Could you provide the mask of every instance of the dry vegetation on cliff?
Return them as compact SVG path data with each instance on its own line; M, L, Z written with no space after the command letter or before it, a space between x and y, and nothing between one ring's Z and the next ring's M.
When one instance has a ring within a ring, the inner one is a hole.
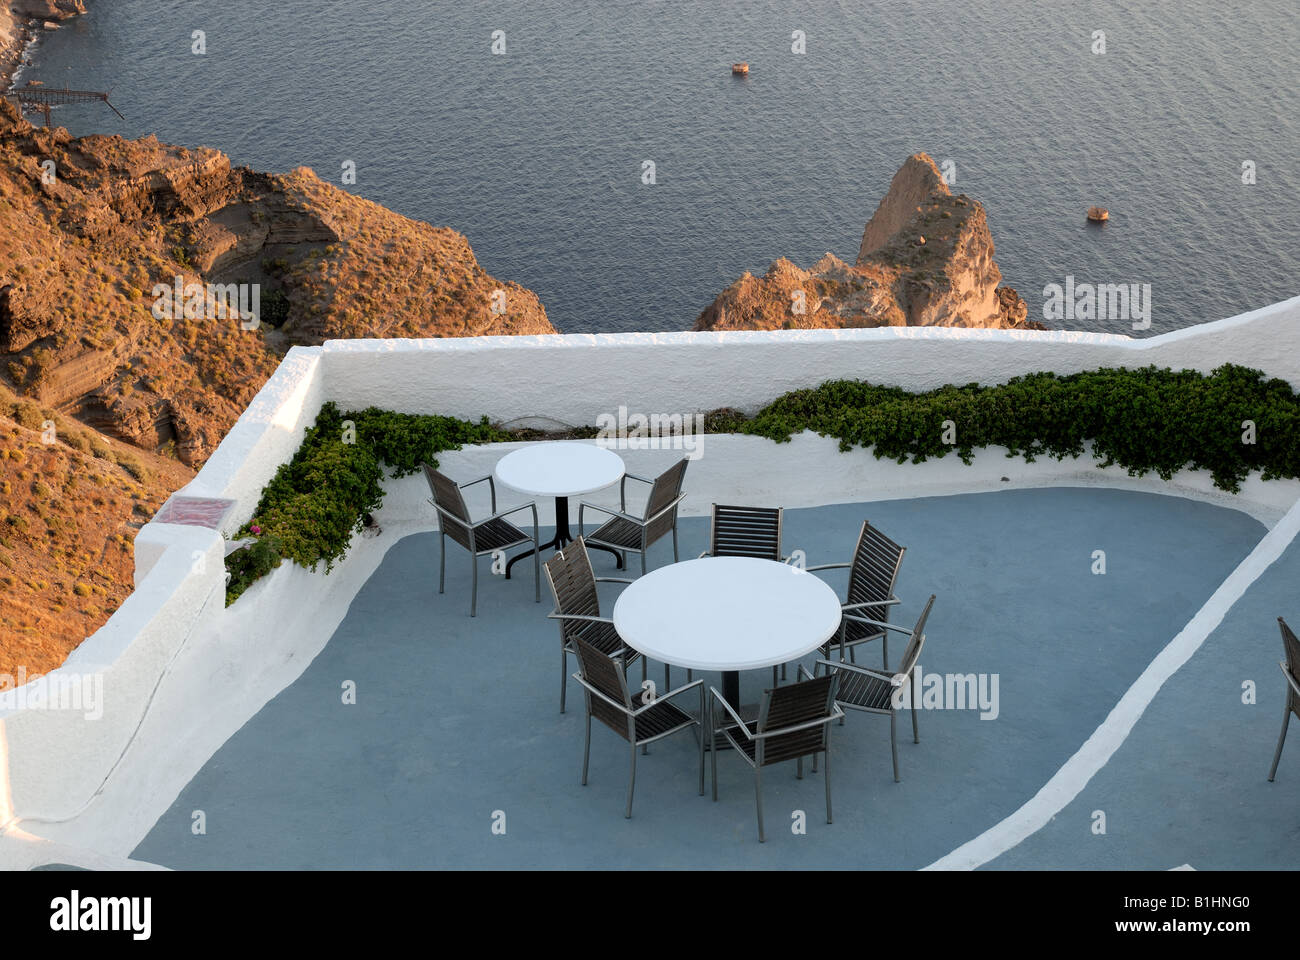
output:
M0 100L0 435L3 439L4 576L0 606L0 673L18 664L53 666L42 650L68 651L99 625L131 589L131 542L136 528L204 462L291 346L342 337L412 337L554 333L533 292L492 278L478 264L466 238L451 230L413 221L322 181L305 167L279 176L234 167L219 151L103 136L71 137L66 130L33 128L7 100ZM251 331L234 316L157 316L155 287L173 288L180 284L258 284L264 324ZM53 415L59 422L55 444L42 443L38 426ZM493 292L504 291L503 310L494 309Z

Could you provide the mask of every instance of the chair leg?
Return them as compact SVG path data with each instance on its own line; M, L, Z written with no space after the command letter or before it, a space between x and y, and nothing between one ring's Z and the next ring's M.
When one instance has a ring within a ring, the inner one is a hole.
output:
M665 662L664 667L665 684L664 693L672 689L670 677L670 665Z
M478 559L477 555L471 554L472 570L472 588L471 611L471 617L476 617L476 601L478 574Z
M1291 712L1289 698L1285 707L1284 720L1280 733L1270 773L1268 778L1269 782L1273 782L1283 747L1289 723Z
M630 762L630 775L626 808L625 817L630 819L631 815L636 772L636 763L637 745L634 740L631 745L630 753L631 757Z
M678 534L675 520L672 528L674 563L679 561L678 545Z
M909 683L911 687L911 705L912 723L914 735L914 743L919 743L919 735L917 725L918 724L916 704L916 691L915 670L909 679Z
M564 642L562 639L561 646L561 708L560 712L564 715L566 707L567 681L567 653Z
M761 843L765 841L763 813L762 793L761 782L761 767L756 765L755 768L755 784L758 826L759 839Z
M702 714L699 732L699 741L698 745L699 751L699 795L704 796L704 739L703 716Z
M778 672L778 668L774 665L772 669L773 671L773 687L779 686Z
M540 563L539 558L540 550L536 548L536 541L534 541L535 548L533 553L534 561L535 585L535 602L540 603Z
M888 633L886 632L882 637L882 667L884 670L888 670Z
M898 757L896 743L896 711L891 711L890 716L891 730L890 728L891 742L891 749L895 782L900 782L898 763Z
M827 814L827 823L832 824L831 782L830 737L830 726L828 723L826 733L825 758L825 783Z
M582 776L581 785L587 785L588 777L589 756L591 737L591 714L589 709L586 716L586 735L584 747L584 755Z
M440 570L439 593L443 595L445 587L445 562L446 556L445 537L445 533L440 532Z
M796 779L803 780L803 759L801 755L797 760Z
M640 553L642 571L643 577L647 572L647 550L644 546Z
M717 803L718 797L717 772L717 764L716 760L718 751L716 733L713 717L713 705L711 700L707 709L709 748L711 760L712 800Z

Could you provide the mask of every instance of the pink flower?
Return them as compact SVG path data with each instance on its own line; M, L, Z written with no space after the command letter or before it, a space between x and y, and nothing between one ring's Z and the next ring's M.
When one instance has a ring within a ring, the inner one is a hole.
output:
M262 531L261 527L257 525L250 525L250 531L255 535L260 535Z

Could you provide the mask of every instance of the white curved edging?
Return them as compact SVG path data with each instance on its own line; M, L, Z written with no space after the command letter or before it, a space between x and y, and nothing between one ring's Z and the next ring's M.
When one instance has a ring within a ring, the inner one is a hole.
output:
M1102 769L1122 744L1166 681L1190 659L1254 582L1284 553L1300 531L1300 502L1296 503L1229 575L1187 625L1156 656L1085 743L1029 801L1002 821L924 869L931 870L973 870L991 861L1044 827L1084 789L1090 780Z

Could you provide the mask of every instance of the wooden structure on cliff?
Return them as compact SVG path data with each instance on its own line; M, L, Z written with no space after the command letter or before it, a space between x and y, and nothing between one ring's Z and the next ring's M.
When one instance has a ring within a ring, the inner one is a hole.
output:
M51 107L57 105L98 101L104 101L122 120L126 119L110 102L108 93L97 91L73 90L65 87L61 89L30 85L22 88L15 88L5 92L4 96L19 105L19 109L36 109L44 114L46 129L51 127Z

